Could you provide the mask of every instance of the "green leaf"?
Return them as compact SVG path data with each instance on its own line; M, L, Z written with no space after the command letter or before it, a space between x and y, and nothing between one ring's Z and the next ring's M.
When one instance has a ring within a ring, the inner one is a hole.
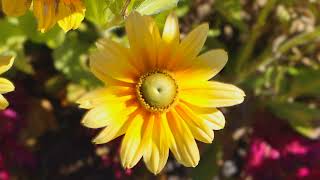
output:
M135 10L141 13L142 14L147 15L151 15L159 13L163 11L165 11L173 8L176 7L179 0L146 0L142 2Z
M303 69L299 71L296 76L293 77L292 81L290 81L290 85L289 96L291 97L295 97L303 95L319 96L320 94L320 70L307 69Z
M53 54L54 60L54 64L57 70L61 71L68 79L74 82L87 87L91 87L98 86L99 82L92 74L89 70L88 65L88 53L91 43L79 40L79 35L75 32L70 32L65 42L58 48L54 50Z
M51 48L55 48L59 46L63 43L65 38L65 34L62 29L57 26L56 26L47 32L46 33L42 33L37 30L37 24L36 20L30 11L24 15L18 18L19 22L19 24L18 28L22 30L23 32L32 42L44 44Z
M315 108L311 108L306 105L307 104L299 103L291 103L279 101L273 101L268 104L269 109L279 118L287 120L288 122L292 127L294 129L298 132L307 137L312 139L316 139L320 137L320 110Z
M91 22L97 25L101 25L101 26L107 23L108 22L108 18L111 14L112 15L110 10L108 10L108 2L105 0L85 0L86 10L86 15L85 17Z

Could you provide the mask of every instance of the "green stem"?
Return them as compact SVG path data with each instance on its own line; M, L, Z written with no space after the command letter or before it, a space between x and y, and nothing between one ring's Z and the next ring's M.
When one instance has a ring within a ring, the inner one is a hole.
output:
M283 54L287 53L290 49L296 46L308 43L309 42L314 40L320 36L320 26L317 26L313 32L304 33L296 36L288 40L280 45L277 51L277 53ZM257 59L257 61L247 68L246 67L246 71L241 72L236 81L237 83L241 83L242 82L250 75L255 72L258 68L262 66L266 66L270 64L277 59L272 54L271 46L270 48L269 46Z
M236 72L240 73L239 72L243 69L242 68L251 56L255 46L258 38L261 36L263 27L264 27L266 20L269 14L273 8L277 1L278 0L269 0L259 15L258 19L251 32L251 35L246 43L239 56L239 57L236 62Z
M286 53L289 50L293 47L304 44L310 41L312 41L320 36L320 26L317 26L313 32L305 33L298 35L285 42L279 47L278 52L282 54Z

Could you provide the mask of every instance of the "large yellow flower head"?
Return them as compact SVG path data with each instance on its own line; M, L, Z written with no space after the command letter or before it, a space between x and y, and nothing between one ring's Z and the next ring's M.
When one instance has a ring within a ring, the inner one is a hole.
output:
M227 61L227 53L222 50L212 50L199 56L198 55L205 42L209 28L207 24L200 25L180 42L180 35L177 17L172 14L168 16L163 32L162 37L154 20L148 16L142 16L137 13L131 13L126 22L126 29L130 45L130 49L107 39L103 40L97 43L98 50L92 54L90 61L91 71L106 84L106 87L93 91L81 98L78 102L81 108L90 109L81 122L89 128L104 128L92 142L99 144L106 143L124 134L120 154L122 163L125 168L133 168L142 157L149 170L156 174L162 170L168 160L169 148L178 162L188 167L195 167L199 161L199 151L195 140L210 144L215 136L213 130L223 129L225 122L224 115L216 108L235 105L243 102L245 94L242 90L232 85L213 81L208 81L222 69Z
M8 80L4 78L0 78L0 109L2 110L6 108L9 104L7 100L4 98L2 94L7 93L13 91L15 89L13 84ZM14 58L10 56L0 56L0 74L4 73L5 72L10 69L13 64Z
M52 28L57 22L61 28L66 32L72 29L77 29L80 25L84 18L85 14L85 7L81 0L33 0L33 8L34 14L38 21L38 28L41 32L45 32ZM20 16L24 14L29 8L32 0L2 0L2 5L4 13L10 16Z

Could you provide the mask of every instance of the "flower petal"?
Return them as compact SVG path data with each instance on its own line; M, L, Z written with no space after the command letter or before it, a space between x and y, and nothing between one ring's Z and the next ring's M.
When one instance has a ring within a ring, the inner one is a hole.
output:
M31 2L31 0L2 0L2 8L4 13L9 16L19 16L24 15L26 11L30 8Z
M124 137L122 141L120 152L120 156L123 167L127 168L131 168L137 164L140 159L141 159L148 144L148 141L150 141L152 132L153 120L154 119L150 118L150 114L148 113L142 112L145 110L141 110L140 112L136 114L134 118L132 120Z
M33 2L33 12L38 22L38 30L42 32L45 32L52 28L56 23L58 19L58 13L59 1L51 0L36 0L34 1Z
M209 28L208 24L202 24L196 28L183 39L180 44L178 48L170 62L168 62L168 68L171 70L179 69L183 69L190 66L196 57L200 52L206 40L209 29Z
M174 109L167 113L167 115L168 123L175 141L175 145L171 144L170 150L171 149L178 162L188 167L195 167L198 163L200 159L200 156L198 148L194 138L190 130L187 125Z
M59 12L58 23L61 28L66 32L67 32L72 29L77 29L80 25L84 18L85 14L85 7L81 0L64 0L59 2Z
M104 103L108 103L113 104L111 103L116 102L122 99L127 99L135 95L134 89L130 87L120 86L109 86L111 87L97 89L90 92L86 94L77 101L77 102L80 106L79 105L80 108L89 109L93 108Z
M10 56L0 56L0 74L1 74L9 70L12 66L14 61L14 57Z
M132 50L133 57L132 61L133 61L135 65L140 71L145 72L151 70L149 69L154 69L157 63L157 57L159 46L161 39L159 31L157 26L154 20L149 16L141 16L138 12L134 12L129 15L126 21L126 31L128 36L131 52Z
M8 80L4 78L0 78L0 92L1 94L9 92L14 91L15 88L13 84Z
M0 94L0 109L2 110L7 108L9 104L7 100L5 99L3 95Z
M163 126L161 121L162 121L161 117L157 115L155 120L154 125L152 128L152 136L149 143L144 155L144 161L148 169L155 174L157 174L161 172L161 171L164 167L167 161L169 154L169 146L166 137L166 133Z
M210 79L221 71L227 62L228 58L228 57L227 53L223 50L219 49L215 50L212 50L201 55L194 60L189 68L181 70L175 73L176 78L181 81L180 86L183 86L191 84L195 82L204 81L210 80Z
M90 62L90 67L93 73L100 72L96 74L97 77L102 76L103 80L106 77L110 77L117 80L122 81L129 83L134 83L138 75L136 70L131 64L128 49L113 41L108 39L104 39L97 43L98 50L91 55ZM110 82L105 82L108 83Z
M130 119L136 114L138 107L138 105L126 102L124 104L120 103L116 105L111 105L114 112L111 113L108 118L110 119L108 122L109 125L105 128L97 135L93 141L94 143L99 144L103 144L108 142L124 134L126 131L130 122Z
M198 115L193 112L190 108L182 103L179 103L179 105L177 105L176 110L180 116L186 123L191 131L193 135L196 139L205 143L212 143L214 136L214 132L210 129L208 125L206 124L205 119L203 119Z
M243 91L234 85L217 82L211 81L207 81L209 82L202 82L195 86L186 89L182 89L179 95L181 99L182 100L191 104L202 107L225 107L234 105L242 103L245 95Z
M170 13L167 18L164 27L162 37L163 41L167 44L172 45L170 44L178 45L180 40L180 32L179 27L178 20L177 16L173 13Z

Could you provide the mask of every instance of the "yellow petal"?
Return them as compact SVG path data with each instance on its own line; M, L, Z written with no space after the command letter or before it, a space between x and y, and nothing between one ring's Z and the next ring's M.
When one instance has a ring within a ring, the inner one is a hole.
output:
M13 84L8 80L4 78L0 78L0 92L1 94L9 92L14 91L15 88Z
M12 66L14 61L14 57L10 56L0 56L0 74L1 74L9 70Z
M136 104L130 104L126 103L122 104L121 103L115 106L111 104L110 105L110 106L114 112L112 112L112 116L109 116L108 124L110 124L105 128L97 135L93 141L94 143L99 144L103 144L108 142L122 135L126 132L130 118L136 113L137 109L138 108Z
M183 69L190 66L196 57L200 52L206 40L209 29L209 28L208 24L202 24L195 29L184 38L181 42L173 58L169 64L169 69Z
M182 103L179 103L179 105L177 105L176 110L180 116L186 123L191 131L193 135L196 139L205 143L212 143L214 137L214 133L213 132L206 123L204 119L203 119L198 115L193 112L190 108Z
M93 71L94 72L99 72L103 73L102 76L108 76L118 80L130 83L134 83L138 75L137 71L131 64L129 58L130 60L128 49L113 41L108 39L104 39L103 41L99 41L97 44L98 50L94 53L92 55L90 59L90 67Z
M212 50L201 55L194 60L189 68L185 69L175 72L175 75L177 79L181 81L179 85L182 86L187 86L195 82L204 81L210 80L210 79L221 71L227 62L228 57L227 53L223 50Z
M26 11L30 8L31 2L31 0L2 0L2 8L4 13L9 16L19 16L24 15Z
M175 147L171 149L178 162L182 164L187 167L194 167L198 164L200 157L199 151L197 145L191 132L187 125L174 109L167 114L168 123L170 127L173 136L176 144L176 147Z
M42 32L45 32L52 28L56 23L58 19L58 13L59 1L53 0L37 0L33 1L33 11L36 18L38 22L38 30Z
M0 109L2 110L7 108L9 104L7 100L3 97L4 96L0 94Z
M178 20L177 16L173 13L170 13L167 18L165 23L163 32L162 37L163 41L170 45L172 44L174 45L178 45L180 40L180 32L179 27Z
M80 105L79 108L90 109L104 103L109 103L111 104L120 100L124 99L128 99L132 98L135 94L134 89L130 87L120 86L112 86L105 88L101 88L93 91L86 94L76 102Z
M150 137L153 124L153 121L150 121L150 116L143 112L145 110L142 110L133 117L131 122L125 135L122 141L120 152L120 156L123 167L127 168L131 168L137 164L138 162L142 157L147 146L148 140L152 137Z
M152 128L152 136L149 143L144 155L144 161L148 169L155 174L156 174L160 173L162 169L163 169L167 161L169 153L169 146L166 137L166 133L163 126L162 125L161 121L161 117L157 115L155 120L154 125Z
M245 95L243 91L234 85L217 82L211 81L207 81L209 82L202 82L192 87L186 89L182 89L179 94L181 100L197 106L204 107L224 107L231 106L242 103Z
M61 28L66 32L72 29L77 29L80 25L84 18L85 14L85 7L81 0L60 0L59 6L58 23Z
M129 15L126 21L126 30L129 41L130 46L130 50L132 51L134 60L132 60L137 68L143 72L150 71L150 69L154 69L157 63L157 57L159 46L161 39L159 31L157 26L154 20L149 16L141 16L138 12L134 12Z
M204 119L208 126L213 130L219 130L224 128L225 126L225 118L221 111L215 108L204 108L192 105L188 103L183 103L187 106L199 116L203 119Z

